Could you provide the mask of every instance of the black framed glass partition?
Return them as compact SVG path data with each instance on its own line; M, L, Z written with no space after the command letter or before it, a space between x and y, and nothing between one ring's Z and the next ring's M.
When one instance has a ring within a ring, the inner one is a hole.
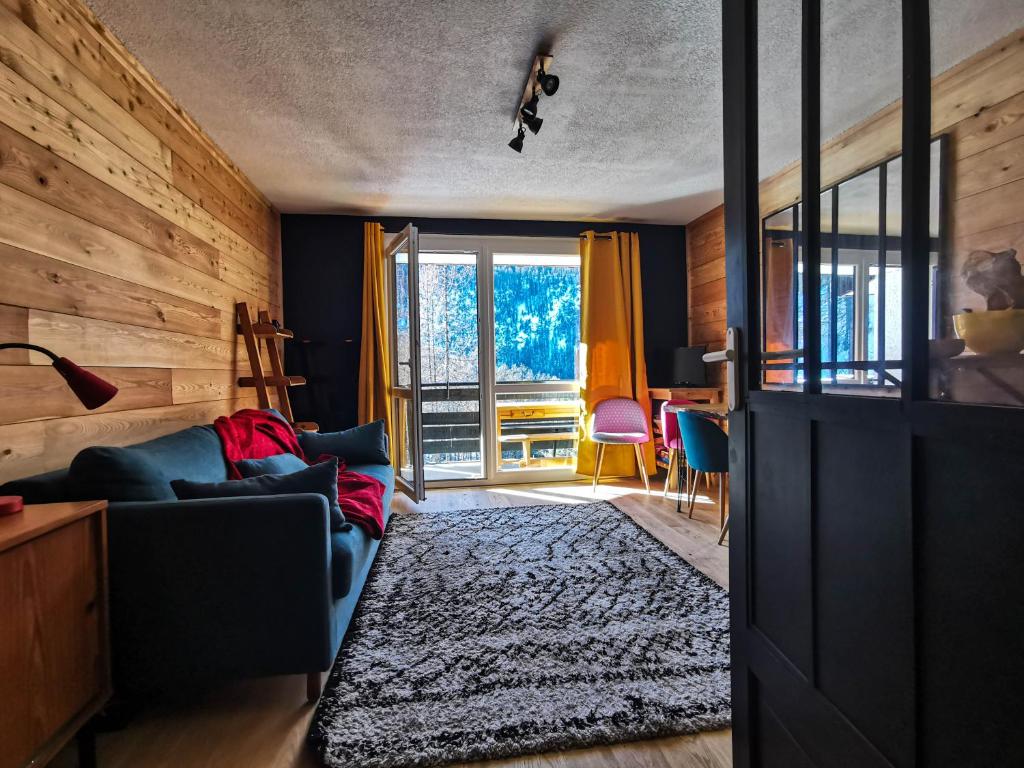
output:
M902 157L897 155L823 189L819 198L821 255L816 295L820 321L821 382L828 392L897 396L902 378L902 275L900 206L902 183ZM803 364L804 325L802 204L796 203L762 217L761 253L763 381L765 388L799 388L804 381ZM936 210L931 229L930 262L932 267L929 291L933 326L938 319L940 259L943 252L941 218ZM940 197L947 137L940 137L932 142L934 197Z
M1017 161L1024 146L1024 5L986 0L963 2L844 3L726 0L724 5L725 231L729 325L738 339L738 405L730 415L730 598L735 766L768 766L1011 765L1024 751L1019 727L1024 673L1007 659L1006 640L1024 634L1019 483L1011 470L1024 454L1024 410L1006 405L1024 405L1024 336L1016 336L1015 318L1024 315L1024 165ZM984 552L967 568L950 567L961 552ZM955 338L966 318L987 329ZM773 139L789 138L780 162ZM781 58L791 67L780 74L774 62Z
M835 0L757 0L751 18L756 28L756 77L752 79L759 236L756 279L758 364L751 381L760 389L884 397L897 397L913 379L914 398L1024 407L1024 185L1019 114L1024 107L1024 55L1020 35L1024 5L1012 11L993 3L924 3L932 33L930 51L919 57L904 35L906 4L888 3L867 6ZM921 155L911 158L904 121L906 68L919 59L929 69L930 119L918 129ZM914 196L922 216L913 254L901 253L905 230L903 194L913 173L926 184L927 194ZM909 346L911 318L929 333L927 342ZM870 25L871 35L851 34Z

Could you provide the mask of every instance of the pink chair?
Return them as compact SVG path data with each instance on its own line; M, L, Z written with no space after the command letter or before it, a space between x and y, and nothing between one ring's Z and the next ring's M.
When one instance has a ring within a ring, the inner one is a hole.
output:
M594 411L593 430L591 438L597 445L596 465L593 481L594 493L599 480L605 445L611 444L634 444L638 467L648 493L650 488L641 446L651 440L649 421L643 408L634 400L627 398L612 398L598 403Z
M685 462L685 453L679 427L678 419L675 413L666 410L666 406L683 405L693 404L695 402L687 399L675 399L662 402L661 411L661 423L663 442L665 446L669 451L669 460L664 489L664 494L667 498L673 476L679 477L682 475L680 461ZM690 469L687 463L686 467L686 486L687 496L689 496L690 484ZM681 492L681 488L676 490Z

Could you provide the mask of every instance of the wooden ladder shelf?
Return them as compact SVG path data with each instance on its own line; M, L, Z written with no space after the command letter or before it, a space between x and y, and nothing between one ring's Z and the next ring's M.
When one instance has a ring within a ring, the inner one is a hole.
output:
M318 425L312 422L295 422L288 391L289 387L305 385L305 377L285 375L277 339L293 339L294 334L271 319L268 310L258 310L256 322L253 322L246 302L238 302L236 306L237 329L244 339L253 375L239 377L237 381L239 387L252 387L256 388L259 407L264 410L272 407L268 387L275 387L278 396L279 410L297 431L318 431ZM259 342L264 340L271 369L269 374L264 371Z

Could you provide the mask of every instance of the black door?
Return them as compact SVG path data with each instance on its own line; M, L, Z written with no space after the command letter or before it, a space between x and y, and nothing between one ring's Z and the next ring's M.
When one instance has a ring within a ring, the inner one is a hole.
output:
M998 0L874 2L855 0L725 0L723 14L726 223L728 323L739 331L739 403L731 418L731 581L735 765L740 766L1024 766L1024 365L1024 277L1020 275L1024 244L1024 4Z

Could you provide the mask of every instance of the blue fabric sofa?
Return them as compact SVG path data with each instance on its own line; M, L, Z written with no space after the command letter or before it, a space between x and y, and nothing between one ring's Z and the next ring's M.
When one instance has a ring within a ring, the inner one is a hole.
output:
M177 501L169 482L180 477L212 483L228 479L218 437L211 426L200 426L125 448L95 447L79 452L69 468L6 483L0 493L23 495L27 503L108 498L108 539L111 635L115 689L126 696L157 688L179 687L185 682L252 676L307 673L311 700L319 695L321 674L332 666L380 544L359 528L331 533L326 497L315 493ZM385 465L353 465L349 469L374 476L385 484L384 512L387 523L394 486L393 468Z

